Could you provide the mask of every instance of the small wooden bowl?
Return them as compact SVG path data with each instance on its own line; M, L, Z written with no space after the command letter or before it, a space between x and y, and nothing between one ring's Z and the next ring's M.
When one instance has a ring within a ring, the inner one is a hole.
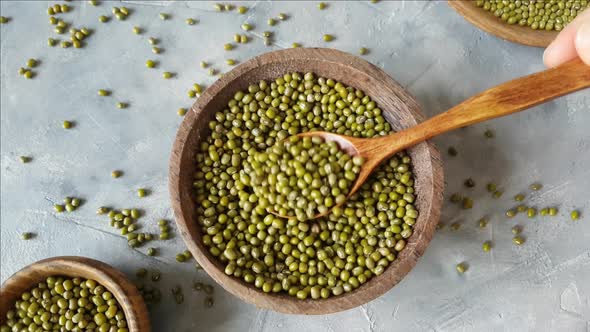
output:
M535 30L528 27L519 26L518 24L510 25L504 22L499 18L495 17L492 13L476 6L475 1L448 0L449 5L469 22L479 28L500 38L513 42L536 47L546 47L554 40L558 33L557 31Z
M408 151L413 160L419 217L414 227L414 233L399 256L382 275L374 277L352 292L322 300L299 300L285 294L266 294L246 282L224 274L224 265L214 257L202 243L200 228L196 221L194 195L192 187L193 175L197 169L193 158L202 139L210 133L208 122L214 118L215 112L222 110L236 91L246 89L248 85L263 79L270 80L289 72L313 72L317 75L333 79L362 90L377 103L394 129L399 130L415 125L424 118L417 103L402 87L376 66L349 54L333 49L311 48L294 48L267 53L253 58L224 75L202 94L185 117L178 131L171 155L169 177L169 188L177 225L187 246L197 261L217 283L241 299L263 308L286 313L307 314L323 314L341 311L361 305L378 297L398 283L413 267L426 248L432 237L439 219L443 189L443 172L439 153L432 143L421 143Z
M0 289L0 324L6 322L6 313L13 308L15 301L19 299L22 294L50 276L59 276L78 277L95 280L102 285L114 295L124 312L128 326L129 332L147 332L151 330L147 307L141 295L136 287L123 273L104 263L93 259L75 256L62 256L42 260L27 266L14 274L3 283Z

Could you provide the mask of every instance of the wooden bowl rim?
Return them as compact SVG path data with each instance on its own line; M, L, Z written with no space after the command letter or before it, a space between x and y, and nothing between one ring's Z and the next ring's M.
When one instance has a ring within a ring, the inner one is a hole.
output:
M484 31L502 39L528 46L539 47L546 47L554 40L558 33L557 31L535 30L528 27L524 27L516 24L512 25L505 23L490 13L476 6L474 0L448 0L448 5L452 8L471 24Z
M343 70L360 71L355 66L362 65L374 71L384 83L383 87L394 87L402 91L396 91L396 96L404 101L408 114L413 126L424 119L418 104L400 85L379 68L360 58L338 50L321 48L293 48L264 53L243 63L224 75L212 85L205 90L186 115L177 132L170 159L169 189L177 227L184 241L196 260L215 281L228 291L244 301L266 309L293 314L326 314L350 309L366 303L385 293L395 285L413 268L432 238L439 219L442 202L442 194L444 186L442 162L438 151L431 141L422 143L408 150L420 149L430 160L424 167L428 169L428 179L433 185L422 193L429 204L427 209L421 210L416 224L424 223L424 232L410 236L405 248L394 262L379 276L375 276L354 291L338 296L320 300L300 300L284 294L263 293L253 286L232 276L227 276L207 250L201 248L197 238L198 227L184 207L181 190L180 166L186 152L193 160L194 151L186 151L185 147L199 113L229 84L246 73L261 66L282 63L292 60L311 60L323 62L332 62ZM320 57L316 52L322 52Z
M131 332L151 332L148 310L142 296L134 284L122 272L107 264L94 259L78 256L57 256L38 261L28 265L16 272L5 281L0 288L0 299L11 295L11 299L6 300L6 310L0 310L0 322L3 322L6 316L6 311L12 309L12 304L16 295L10 294L12 289L16 287L30 289L49 276L58 276L78 277L95 280L114 295L124 312L128 327ZM32 274L40 274L40 277L32 278Z

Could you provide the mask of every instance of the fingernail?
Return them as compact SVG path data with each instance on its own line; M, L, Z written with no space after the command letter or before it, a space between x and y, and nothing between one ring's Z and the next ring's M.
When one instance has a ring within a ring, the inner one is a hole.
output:
M576 31L575 45L578 56L588 65L590 65L590 22L585 22L579 27L577 33Z

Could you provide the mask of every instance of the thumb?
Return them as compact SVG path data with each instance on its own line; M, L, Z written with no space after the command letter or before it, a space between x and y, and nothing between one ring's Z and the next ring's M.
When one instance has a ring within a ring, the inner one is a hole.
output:
M575 39L575 47L579 57L581 58L583 62L590 66L590 20L589 22L585 22L578 28Z

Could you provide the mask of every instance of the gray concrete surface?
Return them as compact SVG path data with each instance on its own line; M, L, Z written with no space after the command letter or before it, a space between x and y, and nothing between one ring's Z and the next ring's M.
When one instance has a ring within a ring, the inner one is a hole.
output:
M141 221L147 231L156 231L156 218L172 218L167 189L167 162L176 129L181 120L175 110L192 104L185 93L194 81L208 85L214 80L198 64L203 59L222 71L230 70L223 60L230 56L241 61L261 53L299 42L306 46L328 46L355 53L363 45L371 50L366 59L381 67L416 96L430 117L474 94L501 82L543 69L542 50L509 43L483 33L460 18L443 2L394 1L381 3L330 1L327 10L317 10L315 1L250 2L248 15L215 12L209 2L124 1L134 11L127 20L99 24L98 15L110 13L111 7L123 3L103 1L97 8L85 2L71 4L76 9L62 17L95 30L84 49L48 48L47 37L56 37L48 23L47 1L1 1L1 14L13 18L1 27L1 184L0 277L2 281L27 264L54 255L82 255L100 259L132 275L139 266L163 270L162 289L165 301L150 310L155 331L590 331L590 92L583 91L546 104L529 111L444 135L435 140L442 152L453 144L460 154L451 159L444 152L447 193L468 192L475 200L475 208L465 212L445 202L442 220L448 226L439 231L415 269L394 289L365 306L337 314L313 317L286 315L254 308L217 287L215 308L205 310L202 297L186 287L194 280L211 280L202 272L195 272L193 265L176 263L173 256L185 248L180 238L154 245L162 251L156 259L145 256L145 248L130 251L125 241L95 211L98 206L141 207L148 213ZM529 220L521 215L507 221L502 212L515 204L511 198L535 181L542 181L544 189L527 197L527 203L538 207L558 206L559 217ZM253 41L228 53L222 49L245 20L254 24ZM85 204L73 214L54 214L51 205L69 195L85 198ZM33 80L22 79L16 72L31 56L42 61ZM527 242L521 248L512 245L510 227L522 224ZM185 304L175 305L168 289L175 284L185 285ZM506 191L500 200L493 200L483 186L491 179ZM276 46L265 48L260 37L263 30L275 30ZM162 55L152 55L147 39L150 35L161 39ZM291 17L271 28L265 21L281 11ZM584 218L575 224L567 215L574 207L581 210ZM134 195L136 187L148 187L153 193L142 200ZM469 263L469 272L458 276L454 265L464 260ZM492 222L484 231L477 228L477 220L487 214ZM97 97L96 91L102 87L115 91L110 98ZM145 68L146 59L159 59L160 65L155 71ZM476 180L476 188L467 191L462 184L467 176ZM22 241L19 235L26 230L38 234L34 240ZM77 122L73 130L63 130L60 123L65 119ZM492 239L495 249L483 254L481 244ZM160 78L164 69L178 74L171 81ZM124 176L116 180L109 177L112 169L124 170ZM482 137L487 127L496 130L494 140ZM117 101L130 102L130 108L121 111L114 106ZM324 33L332 33L337 39L329 44L321 40ZM140 36L132 34L132 26L141 26L147 31ZM20 164L19 155L33 156L31 164ZM457 232L447 228L452 221L463 224ZM171 20L163 21L157 17L160 12L171 13ZM189 16L200 21L192 27L183 22Z

